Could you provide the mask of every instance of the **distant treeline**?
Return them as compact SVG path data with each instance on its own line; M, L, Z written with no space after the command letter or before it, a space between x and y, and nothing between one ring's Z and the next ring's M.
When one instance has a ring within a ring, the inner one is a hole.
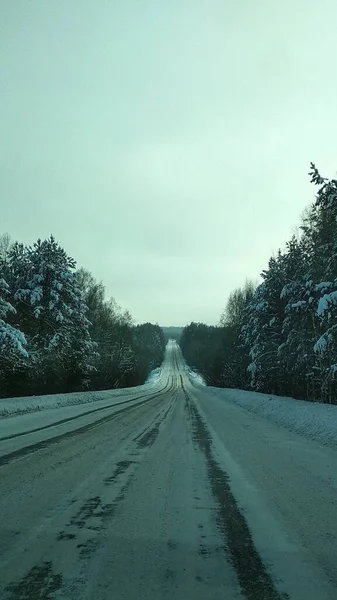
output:
M175 339L178 343L182 334L183 328L184 327L167 326L169 327L162 327L162 328L166 342L170 339Z
M53 236L43 241L39 240L31 247L11 240L8 234L0 236L0 397L116 388L143 384L150 371L160 365L163 359L165 343L163 331L159 326L148 323L135 326L129 312L121 309L113 298L105 300L105 286L84 269L76 270L76 263L56 241Z
M300 233L288 242L285 249L269 260L268 268L261 273L262 283L256 286L249 282L230 294L228 302L217 327L211 327L201 323L192 323L184 329L180 342L183 353L188 363L200 371L209 385L246 389L337 404L337 180L329 180L321 177L315 166L311 164L311 181L319 187L315 203L308 209L299 229Z

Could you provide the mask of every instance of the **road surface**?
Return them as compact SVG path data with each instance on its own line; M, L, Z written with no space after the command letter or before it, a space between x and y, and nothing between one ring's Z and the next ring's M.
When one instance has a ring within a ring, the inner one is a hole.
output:
M179 347L172 342L168 345L161 381L154 387L130 397L121 396L119 404L93 411L86 404L81 413L62 419L62 409L54 410L56 425L46 424L38 416L8 418L7 436L0 429L0 555L0 598L8 600L159 600L163 599L178 600L337 600L337 452L307 440L239 407L208 394L206 388L192 384L186 373Z

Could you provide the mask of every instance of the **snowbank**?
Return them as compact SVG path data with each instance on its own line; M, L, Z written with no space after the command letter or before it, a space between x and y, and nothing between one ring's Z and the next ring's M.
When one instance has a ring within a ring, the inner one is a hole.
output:
M150 384L152 385L158 383L161 377L162 371L161 367L155 368L157 369L152 370L148 377L148 378L145 383L145 385Z
M80 392L35 396L8 398L4 398L0 399L0 418L4 418L51 409L55 409L68 406L93 403L102 400L109 400L110 398L126 396L145 393L146 391L151 389L160 383L160 369L156 369L150 375L147 381L144 385L126 388L120 388L100 391Z
M308 438L319 442L326 445L337 446L337 406L298 400L288 397L281 397L255 392L245 391L237 389L224 389L211 387L207 387L207 392L224 401L230 401L249 411L298 433Z
M185 369L186 373L190 380L193 385L197 386L201 385L202 386L206 386L206 384L201 374L196 371L191 370L185 362Z

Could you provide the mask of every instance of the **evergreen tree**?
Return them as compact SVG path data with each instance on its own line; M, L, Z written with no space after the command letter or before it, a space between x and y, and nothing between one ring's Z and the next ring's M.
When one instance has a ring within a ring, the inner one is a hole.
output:
M86 316L87 307L83 301L82 295L74 277L75 261L69 257L52 236L44 241L39 240L30 248L16 242L9 254L9 273L15 311L11 318L13 325L25 333L31 362L26 377L21 378L22 386L28 386L40 391L61 391L65 389L79 389L82 379L92 370L95 359L95 345L90 338L89 329L89 322Z
M331 402L336 401L337 341L337 181L324 179L320 175L314 164L311 164L311 181L319 186L313 213L311 233L312 243L312 256L310 273L312 282L315 313L314 318L316 322L314 351L316 355L316 368L319 372L321 383L321 395L327 401Z
M13 375L18 368L25 365L28 357L28 353L25 347L27 343L25 336L18 328L14 327L7 322L8 315L16 313L15 309L11 303L7 299L10 293L8 284L1 277L0 282L0 395L6 394L5 375L9 372Z

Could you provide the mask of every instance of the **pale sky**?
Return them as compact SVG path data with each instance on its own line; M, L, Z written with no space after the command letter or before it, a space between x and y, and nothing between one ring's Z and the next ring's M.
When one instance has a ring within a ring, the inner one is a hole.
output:
M216 324L230 291L249 278L257 279L272 253L286 244L304 209L314 198L315 190L306 175L313 160L325 176L337 175L337 0L159 0L1 0L0 5L0 76L1 80L0 183L0 233L8 232L13 238L29 244L52 233L69 254L106 285L107 295L129 310L137 322L150 321L165 325L183 325L193 320Z

